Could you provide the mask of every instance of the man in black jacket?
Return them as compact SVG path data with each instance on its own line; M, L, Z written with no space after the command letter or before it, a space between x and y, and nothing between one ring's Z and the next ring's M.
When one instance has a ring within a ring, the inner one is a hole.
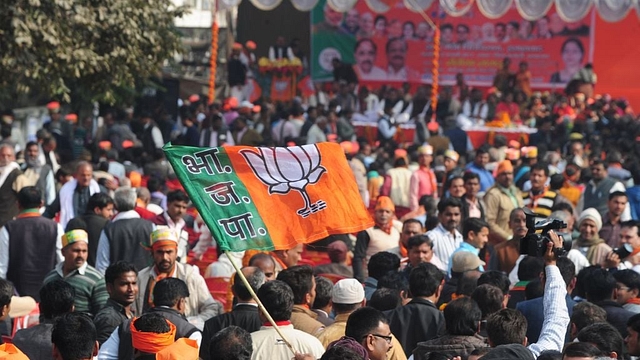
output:
M249 291L244 285L239 275L235 274L232 290L235 297L238 301L231 312L219 315L210 319L205 322L203 334L203 342L200 348L200 357L206 359L210 359L209 348L209 343L216 334L223 329L232 325L240 327L250 333L259 330L262 324L259 315L259 310ZM241 270L255 293L265 282L265 275L258 267L245 267Z
M619 331L623 338L627 336L628 332L626 324L629 319L635 314L623 308L619 303L614 300L614 296L617 286L617 282L611 273L604 269L597 269L592 272L586 285L586 293L587 301L591 302L599 306L605 310L607 314L607 322Z
M184 338L188 338L194 340L200 345L202 338L202 333L193 325L189 323L184 315L186 307L186 298L189 297L189 291L185 282L176 278L166 278L157 282L153 288L152 292L155 306L147 313L154 313L162 316L173 324L176 328L175 339ZM132 321L136 321L139 318L134 318L126 321L116 328L109 338L102 346L99 353L99 358L104 359L129 359L133 358L134 350L132 343L130 326Z
M444 284L444 275L436 266L430 263L421 263L410 272L409 285L413 299L406 305L390 311L387 315L391 331L401 344L406 354L411 354L419 342L431 340L443 333L445 323L443 314L438 309L436 305Z
M123 261L119 261L108 267L105 273L105 282L109 297L105 306L98 312L93 320L97 331L97 340L101 345L107 340L115 328L128 319L133 318L133 313L131 307L138 293L137 276L137 271L134 265Z
M76 229L81 229L87 231L89 239L89 243L87 263L95 268L97 248L102 231L114 214L115 203L111 197L105 193L96 193L90 197L87 205L87 209L84 215L71 219L67 224L65 231L66 232Z

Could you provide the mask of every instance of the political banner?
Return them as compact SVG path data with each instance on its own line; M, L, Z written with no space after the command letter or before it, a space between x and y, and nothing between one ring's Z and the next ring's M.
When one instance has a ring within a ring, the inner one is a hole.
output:
M337 144L323 143L302 146L271 148L237 147L201 148L173 145L169 143L163 149L176 174L221 250L242 251L250 249L265 250L289 249L299 243L309 243L334 234L354 233L373 226L373 222L359 195L356 183L341 147Z
M531 86L545 88L564 87L580 69L592 60L594 32L593 15L574 23L565 23L553 9L544 17L536 21L523 20L514 5L505 15L498 19L490 19L483 16L475 5L462 17L452 17L444 12L437 0L425 13L441 28L441 41L439 79L441 84L454 84L456 73L463 73L467 84L475 86L491 86L494 77L504 58L508 57L512 60L511 71L516 73L520 62L526 62L531 73ZM322 0L311 13L312 61L312 78L316 81L333 80L331 59L336 58L353 65L361 83L431 83L434 31L420 15L406 8L403 1L396 2L388 12L377 14L371 11L365 1L358 1L353 9L343 14L335 11Z

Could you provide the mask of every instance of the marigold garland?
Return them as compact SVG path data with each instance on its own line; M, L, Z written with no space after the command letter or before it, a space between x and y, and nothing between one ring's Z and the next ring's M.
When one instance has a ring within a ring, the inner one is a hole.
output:
M210 62L210 75L209 80L208 99L208 103L211 104L215 101L215 81L217 68L218 46L218 40L219 28L217 23L215 20L215 15L213 15L213 22L211 31L212 31Z
M432 121L435 121L435 113L437 105L438 97L438 91L439 85L438 81L439 71L440 42L440 31L439 27L435 26L434 44L433 57L432 82L432 87L431 104L433 112L433 117Z

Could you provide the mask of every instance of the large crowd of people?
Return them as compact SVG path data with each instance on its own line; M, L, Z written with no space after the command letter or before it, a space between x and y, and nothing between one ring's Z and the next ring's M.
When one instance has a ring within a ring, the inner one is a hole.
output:
M578 79L562 93L532 92L526 62L513 73L506 58L491 89L470 88L461 74L455 86L440 88L436 109L431 109L431 86L382 87L374 91L356 83L351 66L334 60L334 82L287 103L264 100L255 104L233 97L208 105L197 94L182 101L177 121L159 108L149 112L115 108L103 113L100 121L67 113L59 102L48 103L49 117L33 141L27 142L9 111L2 118L0 150L0 328L0 358L71 359L295 359L587 359L640 357L640 173L639 121L625 100L595 94L595 83ZM364 205L370 209L376 225L356 234L335 234L314 244L267 252L249 251L211 258L216 242L177 180L161 149L166 142L190 146L292 146L329 141L341 144ZM527 126L538 130L511 142L499 133L476 148L464 129L476 126ZM532 218L561 220L565 226L546 233L547 241L538 245L530 235ZM223 281L229 288L228 299L213 299L210 278ZM274 329L234 268L238 267L279 329ZM363 122L377 126L377 138L358 137L355 124ZM400 140L400 124L415 124L415 140Z

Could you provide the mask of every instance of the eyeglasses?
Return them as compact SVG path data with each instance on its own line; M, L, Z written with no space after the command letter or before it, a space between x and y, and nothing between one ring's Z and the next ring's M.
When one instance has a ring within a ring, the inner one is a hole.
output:
M630 290L630 288L625 286L619 286L621 285L615 287L617 288L615 289L619 290L626 291Z
M387 344L391 344L392 342L393 337L391 336L386 336L378 334L376 334L372 333L364 336L365 337L369 335L373 335L372 336L384 339L387 343Z

